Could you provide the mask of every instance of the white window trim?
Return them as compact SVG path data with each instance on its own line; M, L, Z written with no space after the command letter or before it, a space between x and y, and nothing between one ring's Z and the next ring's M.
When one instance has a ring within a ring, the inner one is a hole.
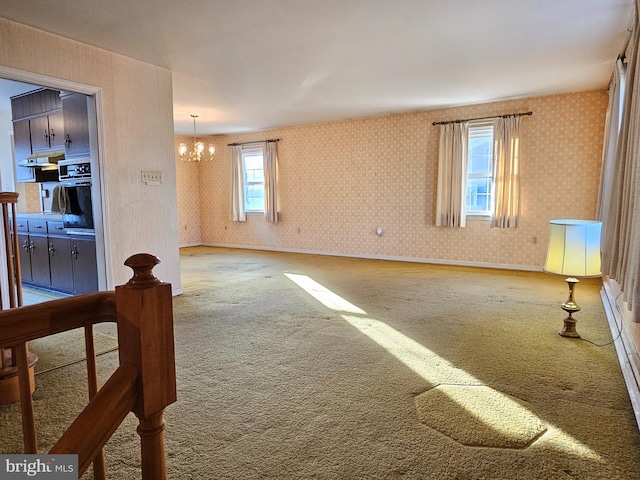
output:
M248 156L259 153L264 157L265 153L264 144L262 143L257 143L255 144L248 144L242 146L242 162L244 179L242 187L246 189L246 172L245 155ZM253 216L254 215L264 215L264 209L248 209L247 207L246 194L245 197L245 214ZM263 183L263 192L264 190L264 181Z
M469 211L465 209L465 215L467 220L484 221L491 221L493 214L493 210L485 211ZM469 125L468 142L471 137L471 133L473 129L486 128L491 127L492 140L493 142L493 122L489 120L470 122ZM493 200L493 192L491 192L491 199ZM469 174L467 172L467 179L469 178ZM493 209L493 201L491 203Z

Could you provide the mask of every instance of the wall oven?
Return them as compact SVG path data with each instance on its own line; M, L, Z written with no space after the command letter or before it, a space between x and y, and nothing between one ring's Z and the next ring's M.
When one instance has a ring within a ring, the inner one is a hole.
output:
M92 206L92 197L91 168L90 159L66 159L60 161L58 165L59 179L61 183L59 191L59 202L62 215L63 225L65 229L94 229Z

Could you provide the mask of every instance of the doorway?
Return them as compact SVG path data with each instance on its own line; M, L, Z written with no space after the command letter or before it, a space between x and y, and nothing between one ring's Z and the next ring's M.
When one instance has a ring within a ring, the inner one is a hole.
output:
M90 133L94 141L91 149L93 209L96 247L96 259L98 279L98 290L107 290L112 283L110 270L105 267L110 264L109 260L110 254L108 224L106 217L106 209L104 208L102 172L104 171L103 164L104 138L102 112L102 94L100 88L60 79L0 66L0 92L4 91L1 86L11 83L13 89L22 89L24 93L30 89L47 88L86 96ZM10 185L14 185L14 191L20 186L15 182L15 172L10 182L6 177L0 177L3 190ZM8 170L5 164L7 155L3 155L2 172L14 171L13 155L9 154L12 170ZM3 93L3 101L9 98L7 94ZM0 120L6 121L6 112ZM17 90L15 94L21 93ZM8 130L3 127L3 131Z

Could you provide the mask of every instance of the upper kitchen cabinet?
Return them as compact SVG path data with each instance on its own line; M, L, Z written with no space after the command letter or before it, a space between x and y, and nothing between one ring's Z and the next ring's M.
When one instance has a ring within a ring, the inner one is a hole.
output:
M30 119L31 142L32 153L35 153L52 150L63 150L65 146L64 132L63 113L59 111L50 114L37 116Z
M64 150L64 128L62 110L62 104L59 90L40 89L11 98L12 112L12 118L14 122L28 118L30 129L30 145L31 153L35 153L53 150Z
M17 120L43 114L48 114L55 111L60 111L62 107L60 96L60 92L56 90L44 89L39 89L21 95L15 96L11 98L12 116L13 121Z
M16 174L18 182L35 182L35 172L33 168L20 166L31 154L31 150L29 121L27 118L22 120L13 121L14 139L14 152L16 163Z
M81 94L63 92L61 95L65 135L65 158L79 157L81 156L90 157L90 138L88 116L88 96Z
M64 118L60 91L48 89L39 89L11 98L17 180L19 182L34 182L57 181L58 177L56 168L50 164L62 158L65 152L66 141Z
M14 138L14 152L16 164L16 178L18 182L37 182L58 181L57 171L37 169L32 167L26 167L22 165L30 165L32 161L35 165L36 159L28 159L32 153L31 145L30 124L30 119L21 119L13 122Z

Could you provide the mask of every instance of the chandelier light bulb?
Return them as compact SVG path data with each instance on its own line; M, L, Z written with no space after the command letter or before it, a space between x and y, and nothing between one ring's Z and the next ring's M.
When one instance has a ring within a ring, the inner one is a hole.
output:
M212 160L215 149L214 145L209 145L208 150L208 156L204 156L205 148L206 148L204 143L197 140L196 127L196 121L197 115L191 115L194 124L193 143L192 151L188 152L188 147L186 143L181 143L178 150L181 160L198 162L202 160Z

